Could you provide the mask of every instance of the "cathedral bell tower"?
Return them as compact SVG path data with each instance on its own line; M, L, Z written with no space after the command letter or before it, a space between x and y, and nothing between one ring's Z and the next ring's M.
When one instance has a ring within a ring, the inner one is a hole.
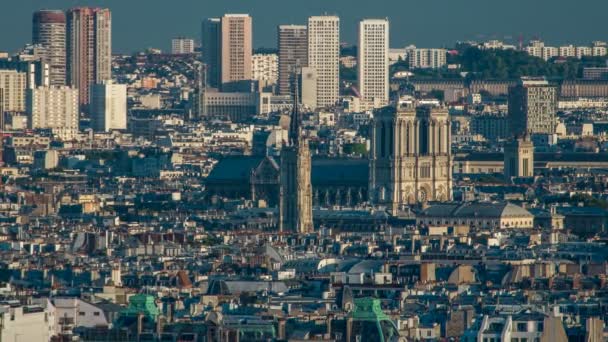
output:
M308 141L302 134L298 92L298 74L294 73L292 78L293 94L293 106L288 136L288 140L281 150L280 179L279 231L284 232L291 232L304 234L313 232L312 207L311 164L311 156Z

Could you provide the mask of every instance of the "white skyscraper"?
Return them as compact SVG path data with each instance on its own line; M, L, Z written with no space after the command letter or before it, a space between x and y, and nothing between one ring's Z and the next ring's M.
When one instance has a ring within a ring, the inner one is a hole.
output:
M115 84L111 81L106 81L101 84L97 84L92 87L91 102L91 125L94 131L123 130L127 128L127 104L126 95L127 89L126 85Z
M27 87L27 74L23 72L19 72L15 70L0 70L0 87L3 91L3 96L4 110L8 112L23 112L25 109L25 94Z
M339 99L339 88L340 84L339 71L340 43L340 19L336 16L314 16L309 18L308 23L308 66L316 71L317 81L317 107L334 106Z
M388 58L389 44L389 22L385 19L367 19L361 21L359 25L358 62L358 67L359 89L361 96L361 103L364 109L370 109L382 107L388 105L389 95L389 62Z
M64 86L59 87L40 87L27 90L27 98L26 105L31 129L50 128L56 134L64 138L70 138L78 131L79 123L79 109L78 90Z

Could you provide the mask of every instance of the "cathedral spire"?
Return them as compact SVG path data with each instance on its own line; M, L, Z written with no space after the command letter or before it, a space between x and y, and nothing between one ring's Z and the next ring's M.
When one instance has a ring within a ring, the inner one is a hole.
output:
M299 146L299 143L301 136L299 105L299 95L298 97L299 90L298 79L299 75L298 75L297 71L292 74L292 85L293 97L292 95L293 106L291 116L289 134L289 146Z

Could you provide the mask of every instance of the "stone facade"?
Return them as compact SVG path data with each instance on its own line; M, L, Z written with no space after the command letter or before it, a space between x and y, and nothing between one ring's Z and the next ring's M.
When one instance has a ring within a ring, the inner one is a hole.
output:
M370 198L375 204L386 205L393 214L405 205L431 201L449 201L452 197L452 167L450 119L447 109L442 107L416 106L416 102L401 102L395 107L385 107L375 113L370 161Z
M312 212L311 158L308 140L303 135L300 126L300 121L298 101L298 92L294 90L294 104L291 119L288 144L281 150L280 187L279 226L280 232L286 232L309 233L313 231ZM294 77L294 89L298 89L297 84L297 77Z

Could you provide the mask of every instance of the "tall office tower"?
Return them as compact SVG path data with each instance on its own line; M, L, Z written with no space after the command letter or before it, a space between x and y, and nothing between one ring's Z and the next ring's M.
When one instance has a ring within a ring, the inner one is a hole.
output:
M245 14L226 14L221 19L221 53L220 66L221 84L252 79L252 21L250 16Z
M50 128L54 131L77 131L79 123L79 111L78 90L64 86L59 87L40 87L33 89L28 89L27 94L27 113L29 117L29 125L31 129L46 128Z
M311 157L308 140L303 135L300 125L300 120L298 92L298 75L294 73L293 78L293 106L287 144L281 149L280 184L279 227L280 232L295 232L304 234L313 232L312 205L311 164Z
M522 77L517 85L509 89L508 106L509 124L511 132L516 135L522 135L528 133L542 133L551 134L555 132L556 123L555 118L557 107L557 88L549 84L546 79L540 78Z
M372 142L370 160L370 198L373 203L386 206L394 215L405 205L430 201L449 201L452 197L452 167L450 119L447 108L441 107L421 106L417 107L414 101L400 101L396 106L384 107L375 113L372 125Z
M359 89L364 109L369 109L382 107L388 105L389 95L389 62L388 58L389 40L389 22L385 19L377 20L370 19L361 21L359 25L358 63L358 78Z
M279 68L278 94L283 95L291 95L291 78L294 72L300 72L296 69L308 66L308 46L307 27L304 25L279 25L278 30Z
M340 19L335 16L314 16L309 18L308 23L308 66L316 70L317 80L317 107L323 107L332 106L336 104L339 99L339 89L340 85L339 68L340 46Z
M202 60L206 65L206 82L204 86L215 88L219 88L220 80L221 36L221 20L218 18L210 18L203 21L202 26L202 39L201 44Z
M183 37L180 37L172 39L172 54L176 55L183 54L193 54L194 52L194 40L192 39L187 38Z
M79 100L81 105L90 103L90 86L111 79L111 14L109 9L80 7L68 10L67 15L67 79L70 86L79 90Z
M127 104L126 95L127 89L126 85L115 84L111 81L105 81L100 84L94 85L91 90L91 101L90 105L91 121L91 125L94 131L98 131L105 132L113 130L125 130L127 127Z
M55 86L61 86L66 84L66 17L64 12L59 10L41 10L34 13L33 18L33 27L32 40L33 44L39 44L47 48L45 62L49 64L49 71L50 85Z
M534 147L529 134L526 134L521 137L514 138L505 145L504 154L504 175L506 180L510 181L512 177L532 177L534 174Z
M15 70L0 70L0 87L3 91L4 99L4 111L9 112L25 112L25 104L27 84L27 74L24 72L19 72Z

